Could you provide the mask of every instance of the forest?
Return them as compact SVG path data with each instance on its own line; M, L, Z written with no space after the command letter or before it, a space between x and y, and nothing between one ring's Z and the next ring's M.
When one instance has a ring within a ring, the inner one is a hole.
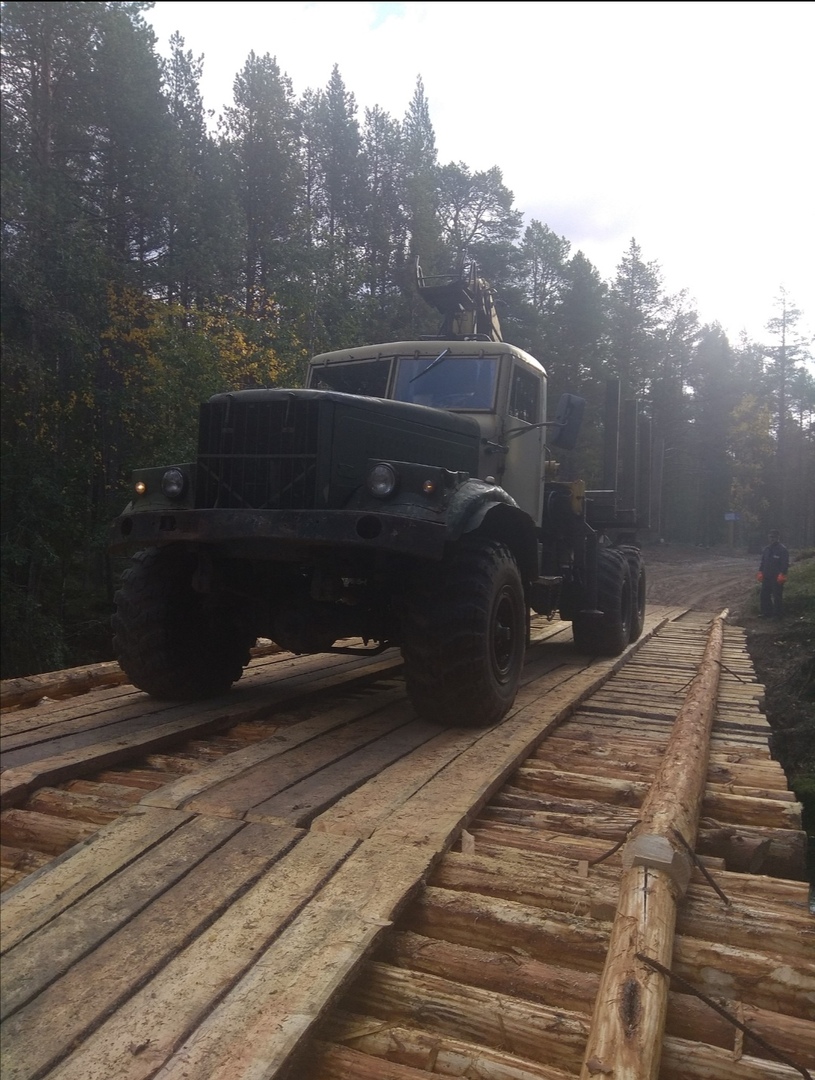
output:
M766 337L732 343L717 323L703 325L687 292L666 293L660 266L631 239L611 280L604 280L585 255L539 220L525 221L497 165L484 171L440 159L421 76L401 118L374 107L361 110L336 65L325 85L296 96L279 58L251 53L234 79L232 100L217 119L206 115L199 87L204 57L194 57L177 34L163 58L143 14L148 4L133 2L6 2L2 6L2 677L10 677L110 658L109 616L119 565L106 555L106 528L126 503L130 470L194 457L198 402L225 388L302 384L308 356L323 350L436 332L438 317L415 293L415 262L432 275L474 259L498 292L504 338L534 354L548 371L550 401L566 390L588 399L583 450L567 465L591 482L599 474L600 418L606 379L620 378L625 396L640 395L663 453L661 514L653 539L702 545L755 544L773 522L793 547L815 544L815 385L799 310L785 290L767 300Z

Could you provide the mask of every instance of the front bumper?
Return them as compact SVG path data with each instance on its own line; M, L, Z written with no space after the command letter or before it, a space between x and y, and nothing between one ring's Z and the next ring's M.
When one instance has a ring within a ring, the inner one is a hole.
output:
M419 517L354 510L310 511L280 510L202 510L146 511L123 514L114 521L109 532L109 550L115 554L126 554L140 548L181 542L216 545L227 555L260 558L298 558L312 549L334 547L375 550L438 559L442 557L447 531L444 522L425 520Z

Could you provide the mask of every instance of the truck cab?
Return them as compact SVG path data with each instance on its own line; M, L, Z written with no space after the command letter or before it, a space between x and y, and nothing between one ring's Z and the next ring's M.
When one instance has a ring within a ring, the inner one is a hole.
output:
M478 475L482 480L499 484L535 522L541 519L546 450L544 427L546 412L546 373L541 364L526 352L503 342L472 340L446 342L436 340L406 341L319 354L310 361L306 386L311 388L401 401L472 417L480 431Z

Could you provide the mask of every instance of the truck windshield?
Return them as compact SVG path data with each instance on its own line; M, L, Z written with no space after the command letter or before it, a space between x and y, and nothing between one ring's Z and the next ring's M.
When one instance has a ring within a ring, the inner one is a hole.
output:
M312 389L328 390L345 393L384 398L387 394L388 381L392 359L386 358L363 362L353 362L322 365L312 367L309 374L308 386Z
M434 357L400 357L393 397L397 400L447 409L476 410L489 410L493 409L498 365L498 357L477 357L453 356L448 354L442 358L430 369L430 365L434 363Z

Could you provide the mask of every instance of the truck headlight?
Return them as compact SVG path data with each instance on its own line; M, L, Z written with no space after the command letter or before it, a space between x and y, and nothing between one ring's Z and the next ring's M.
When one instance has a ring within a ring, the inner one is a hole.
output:
M163 474L161 482L161 488L164 495L169 499L178 499L183 495L186 483L185 475L179 468L170 468Z
M397 484L397 474L391 466L385 463L379 463L370 470L367 479L367 486L370 493L378 498L387 498L395 491Z

